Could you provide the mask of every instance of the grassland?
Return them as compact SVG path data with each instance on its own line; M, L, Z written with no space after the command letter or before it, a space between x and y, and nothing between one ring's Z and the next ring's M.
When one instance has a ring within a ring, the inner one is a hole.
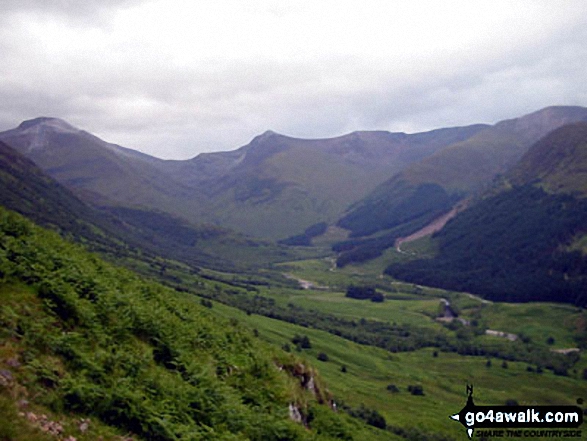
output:
M446 434L459 438L462 428L444 419L452 409L458 410L463 406L465 384L474 383L476 404L501 404L513 399L522 404L575 404L577 399L587 395L587 386L582 377L587 361L579 359L568 376L555 375L552 371L536 372L536 367L524 362L506 362L507 368L502 367L503 360L492 359L488 368L488 357L468 356L436 351L432 347L410 352L393 354L385 350L356 344L320 330L299 327L256 315L248 315L219 306L218 313L234 316L257 329L261 338L277 345L291 344L291 338L297 334L308 335L313 347L302 353L311 360L322 352L328 355L329 361L318 365L321 373L335 395L342 397L352 406L364 404L380 411L391 426L417 428L428 433ZM587 328L587 312L567 304L545 303L531 303L517 304L488 302L467 293L458 293L400 283L380 274L381 265L377 260L410 259L409 254L401 254L394 250L387 250L386 256L368 263L336 269L330 259L316 259L281 264L291 276L321 285L323 289L267 290L263 294L271 296L279 303L288 303L299 307L326 312L350 319L366 319L426 326L441 331L445 328L435 319L439 311L440 298L447 298L462 319L476 322L481 329L492 329L514 334L537 347L545 347L553 351L577 347ZM375 285L387 296L384 303L376 303L345 298L344 286L361 283ZM403 252L417 254L430 253L433 245L428 237L404 246ZM488 345L503 344L503 337L478 336L478 341ZM426 396L413 396L407 390L408 385L422 385ZM401 391L393 394L387 390L391 383Z
M215 303L213 310L221 316L235 318L258 331L260 338L278 346L289 345L293 347L291 340L294 335L301 334L308 336L312 345L311 349L303 350L301 355L316 366L336 399L343 399L348 406L357 407L361 405L376 409L383 415L390 426L418 430L430 434L443 434L459 439L463 437L462 427L447 418L451 413L459 411L465 403L465 384L474 384L476 404L503 404L511 398L522 404L573 404L585 390L584 383L574 378L557 376L550 372L539 374L527 371L527 363L508 362L507 368L501 368L501 360L493 360L491 368L486 366L486 359L482 357L462 356L450 353L440 353L435 357L432 349L393 354L381 349L357 344L320 330L305 328L256 315L249 315L226 306ZM407 389L411 385L422 385L425 396L412 396ZM326 362L316 361L319 353L326 353L330 359ZM395 393L386 390L393 383L400 391ZM346 372L341 371L342 366L346 367Z
M472 356L450 351L468 347L541 349L547 355L553 350L579 346L587 324L585 311L566 305L541 303L513 304L487 302L469 294L446 291L399 282L381 274L381 265L375 261L364 265L335 268L330 257L314 258L319 248L308 249L305 255L314 257L303 261L304 253L296 253L300 259L276 265L264 271L240 274L210 270L196 270L186 265L158 258L147 261L136 260L125 264L175 287L175 291L143 284L126 273L119 273L103 265L93 268L97 261L63 245L63 252L41 241L36 247L24 240L16 250L24 256L19 268L23 278L29 277L29 260L36 265L36 277L58 277L43 269L46 262L66 256L67 265L62 264L65 283L75 282L75 290L104 293L127 292L119 300L129 301L106 315L107 321L116 321L122 310L137 311L149 318L149 323L165 323L175 337L154 336L182 356L174 357L173 363L183 363L194 355L190 334L208 325L208 342L218 342L217 354L200 356L210 360L210 382L217 384L221 379L214 374L225 360L239 367L244 355L238 355L240 337L253 346L256 355L267 354L273 359L287 357L282 351L288 350L305 365L318 369L316 378L331 391L340 410L372 409L384 417L388 430L375 429L341 412L333 417L322 415L322 423L334 417L355 440L439 440L463 439L462 427L447 417L464 406L466 384L474 384L476 404L503 404L508 400L515 400L521 404L575 404L578 398L587 398L587 382L582 378L586 360L573 361L568 371L558 375L546 367L538 374L536 362L512 361L519 358ZM422 335L421 344L394 352L354 341L355 337L377 338L375 328L361 327L362 322L398 326L400 330ZM12 323L12 311L40 313L41 303L34 304L34 286L23 290L8 288L2 291L7 323ZM382 303L347 298L344 293L349 284L371 284L386 297ZM436 320L442 299L448 299L460 317L476 325L444 324ZM173 368L149 364L143 376L158 375L177 386L179 378L173 377ZM501 338L482 335L485 328L514 333L528 341L525 347ZM271 318L289 310L313 319L303 326ZM238 385L248 394L262 393L255 385L255 374L243 368L248 378L245 385ZM423 253L430 249L430 242L422 241L403 246L405 253ZM166 307L155 312L145 301L154 291ZM8 419L15 411L3 394L0 398L1 416ZM298 350L292 340L295 335L308 336L312 347ZM80 343L79 354L84 363L94 362L91 349ZM94 307L85 300L66 297L82 312ZM58 341L64 337L47 325L43 338ZM247 420L246 431L257 425L246 408L237 406ZM70 374L77 383L90 387L84 371ZM0 348L0 359L7 360L14 349L8 343ZM300 289L295 279L310 281L323 288ZM389 258L408 259L414 255L388 250ZM100 328L89 318L87 326L99 335L111 332ZM133 347L139 341L130 328L127 347ZM407 389L411 386L421 386L425 394L416 396ZM96 425L96 433L109 433L110 428ZM73 428L79 416L73 415L66 421ZM148 353L156 350L141 344L137 346ZM353 328L357 323L355 331L345 334L343 327ZM52 259L33 257L42 252ZM211 309L202 309L200 304L207 301ZM329 424L329 430L335 434L336 424ZM109 392L119 390L107 382ZM294 431L303 439L303 433L293 426ZM82 410L89 415L93 410L88 407ZM346 338L335 335L338 328ZM57 241L41 235L43 241ZM52 410L45 405L38 412ZM441 338L436 347L433 336ZM9 259L5 272L13 266ZM208 300L217 298L226 304ZM46 320L29 319L30 323ZM112 345L115 338L103 344ZM126 278L133 282L126 287Z

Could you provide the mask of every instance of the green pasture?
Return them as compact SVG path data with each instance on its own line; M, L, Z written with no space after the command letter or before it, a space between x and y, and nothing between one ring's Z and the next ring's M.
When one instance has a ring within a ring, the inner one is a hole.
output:
M440 303L438 298L421 298L408 294L403 294L403 299L391 300L387 299L381 303L376 303L369 300L359 300L346 297L344 292L338 292L314 290L269 290L266 295L272 294L272 297L282 304L290 303L308 310L315 310L350 319L361 319L378 320L391 323L416 325L422 327L432 327L442 330L442 326L434 320L438 313Z
M259 338L279 346L287 344L295 351L295 346L290 342L294 335L305 335L309 337L312 347L299 353L320 370L320 374L335 397L343 397L346 404L354 408L363 404L380 412L386 419L388 425L406 428L413 427L428 433L442 433L460 440L464 435L462 426L450 420L448 416L459 411L466 402L466 384L474 384L476 405L501 405L512 399L521 404L535 405L560 404L576 404L576 399L587 395L587 382L576 378L556 376L548 370L541 374L527 371L527 363L507 362L507 368L502 367L502 360L493 359L489 368L485 357L462 356L457 354L440 352L434 357L434 351L430 349L401 353L392 353L376 348L357 344L322 331L302 327L256 315L248 315L235 309L215 303L213 309L219 315L233 318L257 330ZM421 385L424 391L424 396L414 396L406 389L411 385ZM325 362L317 361L318 353L327 353L329 360ZM395 393L387 391L387 386L394 384L400 391ZM342 372L342 366L346 366L346 373Z
M476 306L466 309L462 309L462 316L468 318L474 318L478 317L480 322L487 328L525 336L530 338L534 343L546 345L549 337L554 338L553 349L570 348L576 347L577 343L573 337L587 329L587 313L579 308L566 304L544 303L524 303L520 304L504 303L488 303L482 304L478 302Z

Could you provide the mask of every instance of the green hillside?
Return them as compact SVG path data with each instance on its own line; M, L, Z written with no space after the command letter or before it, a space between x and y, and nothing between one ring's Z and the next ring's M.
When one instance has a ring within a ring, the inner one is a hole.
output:
M115 207L104 209L97 209L82 202L76 195L48 176L30 160L0 141L0 184L3 190L0 194L0 204L24 215L42 225L53 229L84 244L92 249L120 259L140 257L155 262L158 256L181 261L195 268L201 266L244 271L274 262L293 259L299 253L266 241L251 239L222 228L209 225L194 225L165 213L133 208Z
M409 235L441 215L451 210L456 202L486 189L497 175L504 173L520 159L530 146L551 131L570 122L587 120L587 109L579 107L551 107L516 119L504 121L480 131L466 140L455 143L411 165L378 187L366 198L352 205L349 210L338 222L339 226L351 231L351 236L360 237L380 234L389 229L387 240L372 238L354 241L355 252L346 246L342 263L349 261L361 261L381 255L383 250L392 246L397 238Z
M4 143L0 141L0 183L2 187L0 194L0 204L10 209L18 211L22 214L43 225L70 234L79 238L84 237L95 242L108 242L107 238L100 234L97 227L91 228L91 223L98 224L106 219L101 219L98 211L92 209L82 202L71 192L41 171L33 162Z
M551 133L536 144L507 175L508 179L514 184L523 184L538 181L543 188L550 193L565 193L577 195L582 197L587 196L587 123L578 123L565 126Z
M393 264L385 270L390 275L414 282L481 294L494 300L517 301L550 301L567 302L582 306L587 305L587 258L582 251L582 245L587 229L587 201L584 190L587 183L585 171L587 144L587 124L573 124L554 131L534 145L516 166L498 182L497 186L446 225L435 237L438 247L438 255L432 259Z
M380 183L409 164L429 155L456 140L463 139L479 131L482 126L471 126L411 135L383 132L358 132L332 139L314 140L302 140L271 133L260 136L243 149L244 159L225 176L217 176L210 184L218 186L218 191L213 194L212 200L219 223L253 235L282 239L302 232L311 225L324 221L332 223L354 201L361 199Z
M21 123L17 128L0 133L0 139L30 159L45 172L74 192L85 201L101 205L110 205L114 204L141 208L156 209L176 214L182 213L186 215L204 209L202 200L188 188L182 185L158 169L157 164L163 161L138 152L108 143L87 132L78 129L61 120L54 118L38 118Z
M220 320L189 295L181 294L152 282L146 282L126 270L118 269L47 231L39 228L13 213L0 208L0 364L2 371L0 386L0 438L5 439L42 439L42 430L59 424L58 434L84 440L103 438L116 439L125 434L151 440L201 439L302 440L351 439L353 433L360 433L364 426L328 409L329 395L314 369L292 356L263 344L235 321ZM291 411L300 416L301 422L292 422ZM81 421L89 422L82 431ZM307 387L310 378L313 386Z

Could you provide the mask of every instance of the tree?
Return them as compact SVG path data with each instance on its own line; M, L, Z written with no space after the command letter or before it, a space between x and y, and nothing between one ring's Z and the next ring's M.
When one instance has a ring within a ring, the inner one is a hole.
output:
M413 395L418 396L422 396L424 395L424 391L422 386L420 385L409 385L408 387L408 391Z
M397 393L399 392L399 388L394 384L390 384L387 386L387 390L393 393Z
M330 361L329 360L329 358L327 354L323 352L320 352L317 357L318 360L324 362Z
M378 292L375 292L371 298L371 301L374 302L380 303L384 301L384 295Z
M311 347L311 343L308 337L304 335L305 336L301 336L296 334L293 338L292 341L295 345L302 349L310 349Z

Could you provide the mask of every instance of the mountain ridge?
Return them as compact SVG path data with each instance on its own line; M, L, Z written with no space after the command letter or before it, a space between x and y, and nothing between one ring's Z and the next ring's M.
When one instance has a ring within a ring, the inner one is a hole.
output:
M551 131L570 122L587 121L587 108L575 106L551 106L521 117L502 121L484 129L467 139L447 147L409 166L380 185L363 200L352 205L347 213L339 220L338 225L351 230L357 237L400 225L391 220L387 221L384 213L381 219L372 218L372 213L385 212L393 213L396 207L402 204L425 184L433 184L442 188L447 195L447 200L452 200L451 195L455 195L461 199L486 188L499 173L504 173L519 160L534 142ZM452 207L447 204L444 210L449 211ZM428 216L431 221L434 209Z
M38 224L52 229L85 245L95 251L108 253L119 257L126 256L133 257L138 252L150 257L158 255L185 263L196 269L200 267L241 270L248 270L256 265L287 259L288 254L282 247L278 247L265 241L248 239L229 230L209 225L196 225L162 212L119 207L96 208L82 201L71 191L41 170L35 163L0 140L0 205L24 215ZM249 255L251 261L240 261L231 254ZM230 249L232 254L223 250Z
M547 191L555 193L570 193L582 197L587 196L587 122L566 125L553 131L534 145L508 173L507 176L514 185L521 185L525 183L530 183L537 180L541 182Z
M578 244L587 234L587 122L564 125L554 130L536 142L517 163L486 192L446 224L433 238L439 250L437 255L430 259L415 260L404 264L391 264L385 273L406 281L479 294L492 300L517 302L536 301L568 302L584 308L587 303L587 256Z
M332 138L302 139L267 131L253 138L249 143L233 151L204 153L188 160L163 160L104 141L57 118L41 117L22 122L17 128L0 133L0 138L27 156L46 172L87 202L99 206L161 211L195 224L210 223L254 236L277 240L300 234L311 226L321 222L334 223L351 230L353 236L370 234L414 220L411 215L390 222L385 218L407 204L420 206L417 225L421 225L429 218L450 210L457 200L482 189L524 154L531 140L548 129L570 121L587 119L587 109L576 106L552 106L518 118L501 121L491 126L484 124L439 129L418 133L375 131L358 131ZM366 222L373 224L360 233L353 224ZM432 195L439 194L444 205L438 207L438 199ZM433 203L428 213L425 208L427 203Z
M179 161L162 160L106 142L82 130L76 129L59 119L43 117L23 122L18 128L0 133L0 138L30 158L44 170L87 202L106 207L125 207L163 211L193 223L211 223L243 232L250 235L275 239L291 236L319 222L335 220L350 202L360 198L395 171L458 140L465 139L482 129L482 125L442 129L413 135L377 131L363 131L326 139L298 139L268 131L256 137L248 144L234 151L201 154L189 160ZM43 144L43 149L31 148Z

